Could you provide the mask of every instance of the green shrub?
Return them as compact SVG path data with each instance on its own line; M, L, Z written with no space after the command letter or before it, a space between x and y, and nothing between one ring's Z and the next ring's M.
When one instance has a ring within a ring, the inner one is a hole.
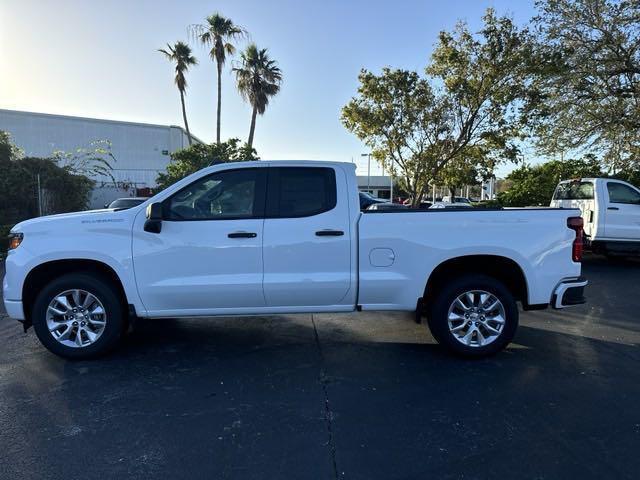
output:
M0 191L2 195L0 203L0 225L14 224L26 219L39 215L38 200L38 176L42 195L43 214L61 213L82 210L87 207L91 190L95 182L77 172L73 165L59 166L54 160L46 158L22 157L21 153L11 142L9 135L4 132L0 131Z

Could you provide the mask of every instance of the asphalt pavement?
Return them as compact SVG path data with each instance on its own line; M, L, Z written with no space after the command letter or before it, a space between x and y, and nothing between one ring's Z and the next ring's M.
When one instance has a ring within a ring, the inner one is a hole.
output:
M569 310L521 313L521 327L509 349L491 358L473 361L450 357L436 345L424 325L417 325L410 314L297 315L261 317L140 321L121 349L103 360L67 362L45 351L31 330L25 335L19 323L0 317L0 479L91 479L126 478L291 479L560 478L638 478L640 470L640 348L640 261L609 262L602 257L589 257L584 264L589 304Z

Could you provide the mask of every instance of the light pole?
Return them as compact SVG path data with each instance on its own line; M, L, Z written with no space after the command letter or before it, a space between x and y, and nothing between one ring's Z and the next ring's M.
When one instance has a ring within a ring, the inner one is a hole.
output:
M370 167L371 153L364 153L360 155L362 156L360 157L368 157L367 180L367 192L370 193Z

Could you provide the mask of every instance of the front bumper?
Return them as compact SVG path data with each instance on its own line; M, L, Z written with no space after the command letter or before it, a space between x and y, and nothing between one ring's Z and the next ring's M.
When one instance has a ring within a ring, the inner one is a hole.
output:
M24 320L25 318L22 300L22 287L24 280L24 272L29 271L25 266L25 261L29 256L22 246L17 249L9 251L5 260L5 268L4 277L2 280L2 296L5 308L9 317L19 320Z
M552 297L551 306L556 309L559 309L586 303L586 299L584 296L584 289L588 282L585 277L581 277L571 280L564 280L557 286Z
M18 300L8 300L4 299L4 304L7 314L9 317L23 322L25 318L23 308L22 301Z

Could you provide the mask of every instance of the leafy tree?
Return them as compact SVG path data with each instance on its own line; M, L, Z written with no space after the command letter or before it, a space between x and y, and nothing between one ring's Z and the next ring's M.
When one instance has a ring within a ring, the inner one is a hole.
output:
M476 184L479 181L485 181L493 177L493 171L497 162L492 156L490 151L481 147L467 147L455 158L450 161L439 173L435 183L447 186L451 197L455 197L455 191L462 187Z
M220 144L221 116L221 81L222 69L228 56L232 56L235 52L235 47L231 41L246 35L246 31L241 27L234 24L232 20L222 16L218 12L208 16L204 25L192 25L190 29L202 44L210 47L210 58L216 62L217 70L217 119L216 142Z
M7 162L21 158L23 156L22 152L12 141L10 134L7 132L0 130L0 162Z
M186 90L187 84L185 74L188 70L190 66L197 64L197 59L192 55L191 48L183 42L178 41L173 46L167 43L167 49L159 49L158 51L164 54L169 61L176 63L175 72L175 83L179 91L181 103L183 119L188 139L189 145L193 144L187 119L184 95Z
M554 191L559 181L573 178L592 177L599 177L603 175L600 163L594 156L590 155L582 159L555 160L533 166L525 164L511 172L506 178L507 190L498 194L498 201L505 206L516 206L549 205Z
M254 44L250 44L241 54L241 65L233 69L236 75L238 89L243 98L253 107L248 143L248 147L252 147L254 137L256 118L257 114L263 115L268 105L270 97L274 96L279 92L282 80L282 73L276 62L270 58L266 49L260 49Z
M476 184L480 173L472 161L451 161L441 170L435 183L446 186L452 199L456 196L456 190L467 185L471 185Z
M75 173L69 165L59 166L54 159L48 159L28 157L22 157L18 149L12 144L8 135L4 132L0 132L0 189L2 193L2 201L0 201L0 225L12 225L18 222L38 215L37 188L37 177L40 176L40 183L46 202L46 213L61 213L80 210L86 208L94 182L85 176Z
M635 169L630 169L622 171L616 174L615 177L628 182L634 185L640 189L640 167L639 167Z
M519 101L524 94L527 60L529 53L529 36L527 31L517 29L509 18L496 16L490 8L484 17L484 26L477 35L473 35L466 24L460 23L452 33L442 31L426 72L426 78L422 78L415 72L385 68L380 76L364 70L359 75L358 96L352 99L342 110L342 121L346 128L354 133L370 147L375 158L388 170L398 168L406 190L410 193L414 206L418 204L429 186L449 163L457 161L460 166L472 158L481 165L493 165L502 160L516 160L518 151L515 141L519 138L518 115Z
M112 163L117 161L111 150L111 142L107 140L99 140L90 143L88 147L81 147L72 152L58 151L53 152L52 159L57 165L65 169L75 175L80 175L92 178L100 177L109 179L113 182L115 182L112 172L113 168Z
M577 152L588 151L602 156L613 171L637 168L640 151L640 35L640 2L613 0L537 0L540 13L534 20L538 33L535 60L532 65L535 80L531 86L525 119L532 126L542 153Z
M236 162L259 159L255 150L247 145L241 145L240 140L235 137L225 142L212 144L194 144L185 149L179 150L172 154L172 161L167 167L166 173L159 174L156 181L160 189L164 189L185 177L201 169L212 165L216 163L227 162Z

